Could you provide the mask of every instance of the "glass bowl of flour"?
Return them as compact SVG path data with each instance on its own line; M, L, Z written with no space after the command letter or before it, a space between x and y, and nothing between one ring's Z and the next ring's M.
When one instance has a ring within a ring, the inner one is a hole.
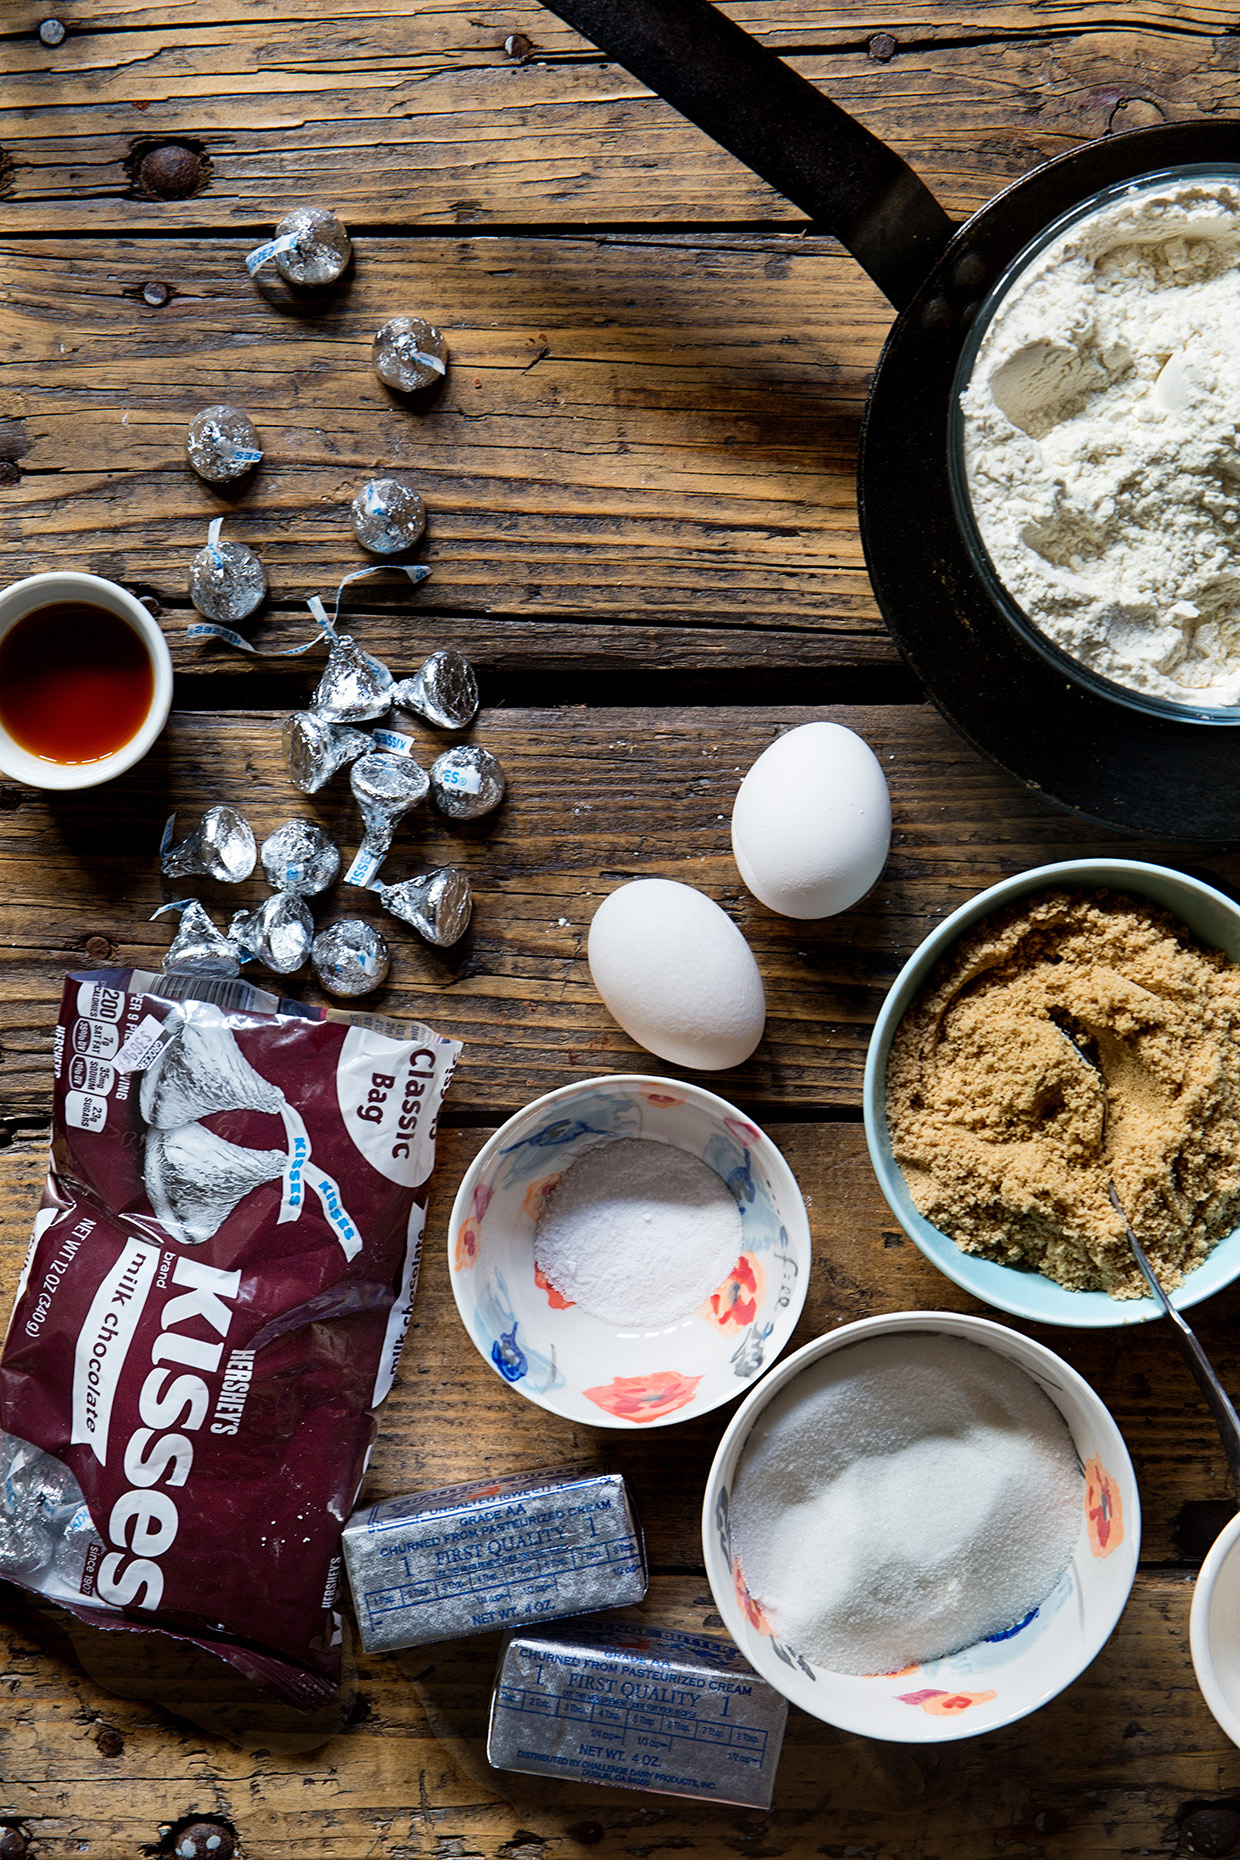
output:
M1008 268L980 309L961 356L953 391L949 470L956 514L979 571L1011 625L1051 664L1115 702L1183 722L1240 724L1240 165L1164 169L1097 193L1048 227Z

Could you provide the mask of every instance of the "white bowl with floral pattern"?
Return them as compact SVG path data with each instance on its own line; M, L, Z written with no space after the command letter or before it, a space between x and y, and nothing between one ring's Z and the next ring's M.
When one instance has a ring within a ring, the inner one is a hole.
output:
M697 1085L658 1077L619 1075L574 1083L537 1099L495 1132L468 1169L452 1209L448 1239L450 1277L460 1316L476 1346L499 1377L537 1404L573 1421L601 1427L646 1430L696 1417L743 1393L783 1350L803 1309L812 1248L804 1202L792 1172L774 1142L733 1106ZM594 1317L564 1299L535 1268L535 1220L549 1190L580 1153L601 1143L633 1137L670 1143L701 1159L719 1175L735 1197L741 1218L741 1252L728 1278L692 1313L662 1327L623 1328Z
M928 1743L966 1738L1012 1723L1050 1701L1087 1667L1106 1642L1123 1612L1135 1575L1140 1539L1140 1509L1135 1475L1120 1431L1101 1399L1078 1374L1048 1348L996 1322L956 1313L912 1310L848 1324L798 1350L769 1375L737 1411L724 1435L709 1475L703 1512L703 1539L709 1583L729 1634L757 1671L787 1698L810 1714L847 1731L895 1742ZM1005 1632L949 1655L894 1674L855 1676L815 1666L779 1637L759 1598L749 1593L730 1527L730 1503L737 1467L754 1422L768 1402L822 1356L868 1337L934 1331L985 1346L1024 1370L1053 1401L1070 1429L1083 1476L1080 1524L1076 1546L1059 1584L1032 1613Z

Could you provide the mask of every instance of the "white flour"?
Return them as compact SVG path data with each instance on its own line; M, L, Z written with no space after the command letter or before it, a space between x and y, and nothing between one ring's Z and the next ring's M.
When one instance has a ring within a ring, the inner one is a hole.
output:
M965 463L974 515L999 577L1031 622L1082 665L1127 688L1191 705L1240 705L1240 182L1207 176L1133 189L1071 227L1037 257L1009 290L985 336L961 403L965 418Z

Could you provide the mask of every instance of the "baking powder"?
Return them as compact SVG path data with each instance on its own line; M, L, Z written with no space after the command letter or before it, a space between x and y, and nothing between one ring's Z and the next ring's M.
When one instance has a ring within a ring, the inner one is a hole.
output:
M639 1328L669 1324L688 1316L720 1286L743 1251L742 1222L735 1198L718 1174L695 1156L668 1143L649 1139L620 1139L602 1142L579 1154L551 1191L535 1230L535 1262L552 1287L591 1315L620 1326Z
M999 578L1032 623L1086 668L1131 690L1193 705L1240 705L1240 444L1240 182L1211 175L1134 186L1057 237L1030 263L1005 295L987 331L962 400L967 483L976 521Z

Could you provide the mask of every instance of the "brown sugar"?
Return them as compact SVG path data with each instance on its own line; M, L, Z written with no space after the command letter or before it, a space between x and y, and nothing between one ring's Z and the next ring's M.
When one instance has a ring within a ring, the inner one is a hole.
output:
M1240 1220L1240 968L1220 952L1199 946L1180 921L1139 897L1101 890L1046 892L993 916L961 937L909 1009L893 1040L887 1071L887 1112L894 1155L920 1212L966 1252L1045 1273L1068 1288L1136 1298L1146 1291L1107 1193L1111 1181L1165 1286L1174 1288Z

